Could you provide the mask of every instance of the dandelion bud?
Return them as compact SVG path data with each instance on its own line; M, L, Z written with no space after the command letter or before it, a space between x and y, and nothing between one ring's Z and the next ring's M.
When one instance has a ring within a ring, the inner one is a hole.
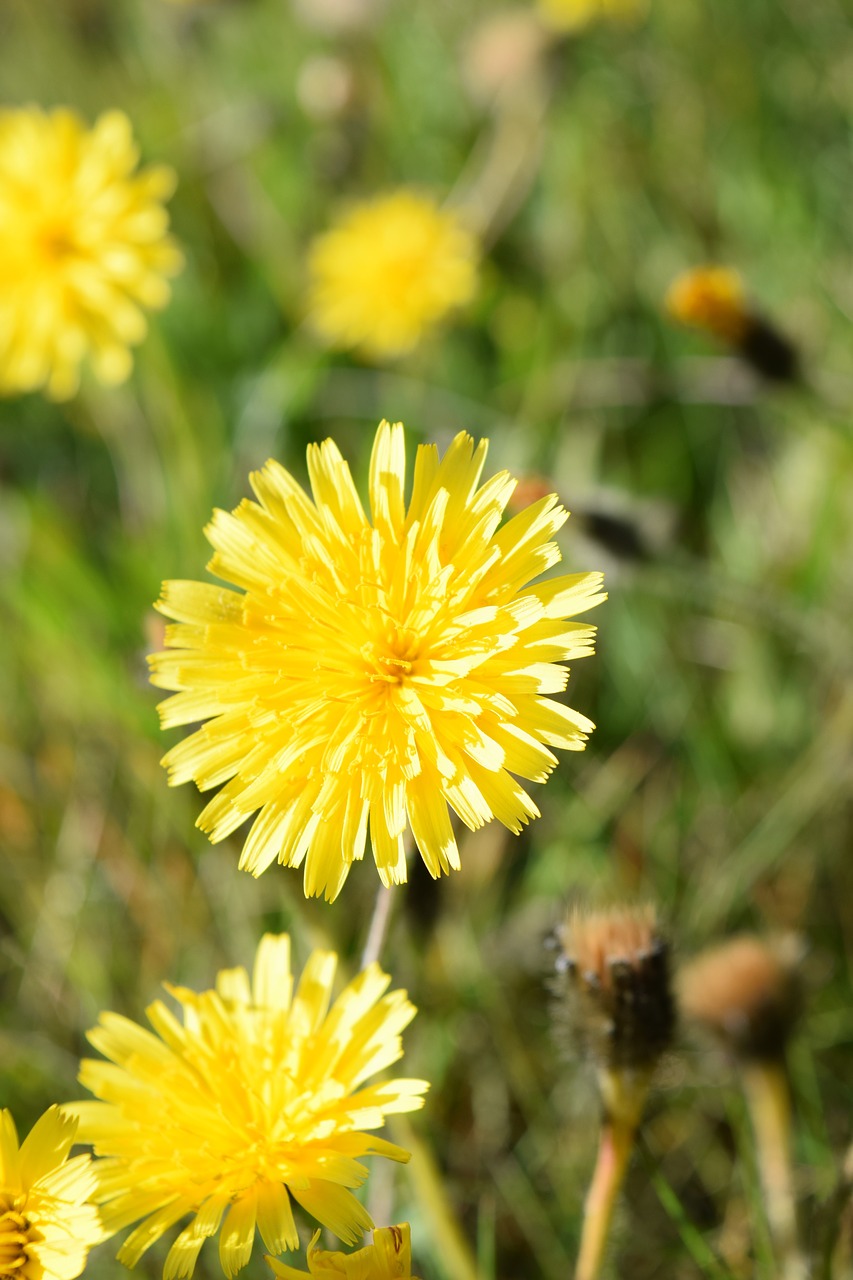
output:
M740 357L758 373L769 380L787 382L796 381L799 375L799 360L795 346L765 318L754 310L749 302L739 273L728 267L703 267L690 270L677 277L668 290L665 301L666 310L673 319L686 326L704 330L735 350Z
M800 989L796 967L801 951L799 940L789 937L769 942L746 934L706 951L685 968L680 978L680 1003L685 1016L710 1030L742 1060L763 1060L781 1058L800 1009Z
M621 908L587 915L575 909L555 933L561 950L557 963L558 973L565 975L562 985L570 1025L589 1056L603 1069L652 1070L669 1043L674 1028L674 1008L669 979L668 946L658 929L653 907L639 909Z

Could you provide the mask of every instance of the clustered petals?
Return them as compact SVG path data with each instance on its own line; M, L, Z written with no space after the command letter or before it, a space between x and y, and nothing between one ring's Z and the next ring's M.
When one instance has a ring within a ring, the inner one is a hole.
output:
M144 310L164 307L170 295L167 277L177 272L183 259L167 232L168 218L163 203L175 186L173 171L160 165L137 172L139 157L128 118L120 111L105 112L91 129L71 110L27 108L0 110L0 351L0 394L15 394L45 387L51 397L64 400L76 392L83 360L90 359L97 377L106 384L122 382L133 365L129 348L139 343L147 332Z
M95 1189L95 1176L89 1155L68 1158L76 1133L77 1123L53 1106L38 1120L21 1146L10 1111L0 1111L0 1280L74 1280L84 1269L89 1249L105 1237L97 1210L90 1201Z
M277 1280L346 1280L411 1280L411 1235L409 1223L391 1227L375 1229L372 1244L348 1255L339 1251L328 1251L317 1248L320 1232L315 1233L307 1252L308 1271L304 1272L272 1258L267 1258Z
M273 460L251 478L257 501L246 500L231 515L217 510L206 534L216 550L209 570L239 590L186 581L166 582L158 608L177 623L166 630L167 651L151 658L154 684L179 692L160 706L163 726L208 722L168 752L164 760L173 785L193 779L201 790L221 788L201 813L198 824L217 842L259 810L243 847L241 866L258 876L274 861L304 868L305 893L337 896L354 861L363 858L368 832L378 872L385 884L405 882L408 829L433 877L460 865L448 807L472 830L496 817L514 833L540 812L517 778L543 782L558 761L551 748L582 750L593 723L550 695L562 693L569 677L565 661L592 653L594 628L573 618L602 600L600 573L584 573L532 582L561 560L554 536L569 515L552 494L502 522L515 482L505 471L480 484L487 446L460 432L442 459L433 445L418 448L410 502L405 497L405 446L402 426L382 423L374 441L369 477L370 519L363 508L348 467L331 439L307 450L313 501L290 474Z
M472 301L477 287L477 241L455 213L440 209L428 196L404 188L358 204L312 243L309 259L310 284L308 306L312 325L331 347L354 348L373 360L399 356L411 350L447 313Z
M184 1012L182 1022L159 1000L146 1011L153 1033L116 1014L104 1013L88 1039L108 1060L83 1061L80 1080L99 1100L67 1105L80 1122L80 1140L95 1144L98 1200L106 1229L111 1233L143 1219L122 1245L118 1259L131 1266L169 1228L190 1217L168 1252L164 1280L191 1276L204 1240L220 1233L220 1261L229 1278L249 1263L256 1229L273 1255L299 1246L291 1199L349 1245L374 1224L352 1192L368 1177L362 1158L374 1154L405 1162L409 1152L367 1131L382 1127L386 1115L418 1109L428 1085L422 1080L397 1078L370 1084L364 1082L402 1057L401 1033L416 1012L403 991L386 992L391 979L375 964L368 966L331 1002L337 959L335 953L314 951L294 989L288 936L266 935L259 945L252 981L244 969L220 971L215 989L198 994L183 987L167 987Z

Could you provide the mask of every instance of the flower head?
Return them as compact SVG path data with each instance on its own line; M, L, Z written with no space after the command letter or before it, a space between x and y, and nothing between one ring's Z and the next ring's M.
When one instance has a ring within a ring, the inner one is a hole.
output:
M678 276L671 285L666 295L665 304L670 315L682 324L709 332L724 342L736 345L742 340L750 323L742 277L731 268L709 266L689 270Z
M90 131L72 111L29 108L0 110L0 319L0 393L14 394L44 387L54 399L68 398L77 390L81 363L88 356L100 381L113 384L126 378L132 365L129 347L140 342L147 331L142 308L161 308L170 297L166 278L180 268L181 256L167 233L168 218L162 203L175 186L170 169L156 166L136 173L139 156L127 117L117 110L103 114Z
M710 1030L738 1056L748 1060L783 1058L785 1046L800 1012L801 990L799 975L801 944L795 936L766 940L750 935L741 935L703 952L684 968L680 976L680 1003L686 1017Z
M96 1184L89 1155L68 1158L78 1125L54 1105L37 1122L20 1148L14 1123L9 1110L0 1111L0 1280L74 1280L84 1269L89 1249L105 1237L97 1210L90 1202Z
M385 994L390 980L375 963L360 973L329 1008L337 957L332 953L313 953L294 992L288 937L266 935L259 946L252 983L243 969L221 971L214 990L198 994L183 988L166 987L183 1008L183 1023L158 1001L146 1011L156 1035L115 1014L104 1014L88 1039L111 1061L84 1060L79 1079L102 1101L77 1103L68 1108L80 1117L80 1140L94 1143L99 1162L99 1199L105 1224L112 1232L143 1218L121 1248L119 1259L130 1265L173 1224L190 1215L191 1220L171 1246L165 1265L165 1280L191 1275L203 1241L221 1229L220 1257L225 1274L232 1276L248 1263L257 1226L267 1249L274 1254L299 1246L290 1197L347 1243L352 1244L373 1221L349 1189L363 1184L368 1171L359 1158L375 1154L406 1162L408 1152L364 1131L381 1127L387 1114L420 1108L426 1082L399 1078L363 1087L364 1081L402 1057L400 1033L416 1013L403 990Z
M309 1276L317 1280L411 1280L411 1256L410 1227L408 1223L388 1228L374 1230L372 1244L351 1254L317 1249L320 1232L315 1233L307 1252L308 1272L303 1272L271 1258L267 1259L278 1280L306 1280Z
M310 286L308 307L315 329L331 347L354 348L376 360L403 354L415 347L427 331L450 311L471 301L477 284L477 246L474 238L453 213L441 210L429 197L403 189L354 206L337 225L314 240L309 259Z
M642 16L646 9L646 0L538 0L538 10L546 26L559 33L569 33L580 30L600 20L632 21Z
M559 978L554 991L561 999L554 1013L567 1022L571 1034L586 1050L598 1069L599 1082L607 1111L625 1113L636 1123L655 1067L668 1046L674 1030L675 1014L669 975L669 950L651 907L636 909L623 907L589 914L574 909L555 933L560 952L557 963Z
M471 830L496 817L515 833L539 810L512 775L543 782L557 761L550 747L582 750L592 722L549 696L566 688L568 659L591 653L594 628L567 620L602 600L600 574L579 574L527 585L561 558L553 537L568 515L552 494L498 527L515 482L503 471L479 487L487 446L460 432L441 461L432 445L418 449L409 508L404 498L405 452L403 428L382 423L374 440L369 483L372 524L363 509L347 466L331 439L307 451L313 503L289 473L273 460L251 478L258 502L245 501L231 516L218 510L206 533L217 551L208 567L243 592L192 582L166 582L158 609L179 623L166 631L172 650L152 657L154 684L181 691L160 706L163 726L209 721L164 757L173 785L193 778L202 790L226 783L197 820L214 841L224 838L259 808L239 864L257 876L274 861L304 868L305 893L336 897L353 861L363 856L368 825L375 862L385 884L406 881L405 833L409 827L432 876L460 865L448 804Z

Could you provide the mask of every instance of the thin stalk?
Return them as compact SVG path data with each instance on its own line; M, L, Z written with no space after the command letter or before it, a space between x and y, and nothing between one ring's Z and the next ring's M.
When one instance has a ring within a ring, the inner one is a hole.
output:
M757 1154L769 1228L780 1260L780 1280L806 1280L810 1272L799 1242L790 1145L791 1133L791 1098L785 1070L781 1063L756 1061L745 1065L742 1072L743 1085L755 1135Z
M361 959L361 966L362 970L379 959L386 935L390 919L392 898L394 890L391 886L380 885L375 901L367 936Z
M602 1126L597 1160L585 1204L581 1242L575 1273L575 1280L598 1280L606 1249L615 1203L623 1182L635 1141L636 1129L621 1120L606 1118Z

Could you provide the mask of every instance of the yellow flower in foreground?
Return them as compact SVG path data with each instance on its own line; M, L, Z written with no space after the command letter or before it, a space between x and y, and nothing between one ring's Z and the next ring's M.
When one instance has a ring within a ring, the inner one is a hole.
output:
M646 0L538 0L539 13L545 23L555 31L566 33L579 30L599 20L632 21L644 16L647 7Z
M477 243L454 214L440 210L430 198L408 190L401 190L355 206L339 223L314 241L309 258L309 312L316 331L332 346L358 349L371 359L401 355L414 347L425 333L450 311L472 300L477 284Z
M20 1148L14 1123L9 1110L0 1111L0 1278L7 1280L22 1276L26 1280L74 1280L84 1269L89 1249L105 1237L97 1210L89 1202L96 1187L92 1163L88 1154L68 1159L78 1125L56 1107L51 1107L37 1122Z
M409 1152L363 1131L382 1127L386 1114L419 1109L427 1083L411 1079L395 1079L361 1088L364 1081L402 1057L400 1033L416 1013L403 990L385 994L390 980L375 963L360 973L329 1008L337 958L334 953L313 952L294 993L288 936L265 936L259 945L252 984L243 968L219 972L215 990L202 993L166 986L184 1010L182 1023L159 1001L146 1011L156 1035L117 1015L104 1013L88 1039L110 1062L84 1060L80 1081L102 1101L75 1103L66 1108L80 1118L80 1141L93 1142L100 1157L98 1198L107 1230L116 1231L142 1218L117 1255L130 1267L177 1220L193 1215L168 1252L164 1272L166 1279L191 1276L202 1243L222 1228L219 1252L224 1272L231 1277L250 1261L256 1227L271 1254L298 1247L290 1197L349 1245L374 1224L350 1189L362 1185L368 1174L359 1157L375 1154L406 1162Z
M82 360L89 357L100 381L117 384L128 376L132 362L129 347L141 341L147 329L142 309L164 307L170 292L165 277L178 270L182 257L167 233L168 218L162 203L175 186L172 171L160 166L135 173L139 158L127 117L117 110L102 115L90 131L72 111L61 109L48 113L33 108L0 110L0 393L13 394L46 387L49 395L60 400L76 393Z
M751 323L742 279L735 269L720 267L703 267L686 271L674 280L666 295L665 306L671 316L684 325L701 329L730 344L737 345L742 341Z
M275 860L304 868L305 893L336 897L354 860L363 858L368 822L373 854L384 884L405 882L408 825L432 876L460 865L448 804L471 830L496 817L514 832L540 811L512 775L543 782L558 760L548 747L582 750L592 723L549 695L566 689L567 659L592 653L594 627L566 620L602 601L600 573L572 575L527 585L562 558L553 537L568 516L553 494L500 524L516 481L502 471L478 488L488 445L460 432L441 461L434 445L418 448L411 501L406 505L404 428L381 423L374 441L369 483L372 524L363 510L348 467L331 439L307 451L313 503L289 473L273 460L251 478L258 502L244 501L232 515L217 510L206 534L217 551L208 568L246 593L194 582L166 582L157 608L178 622L165 637L174 650L151 658L154 684L181 691L160 706L163 726L210 721L165 756L172 785L193 779L202 790L227 782L197 820L216 842L260 809L243 848L240 866L258 875Z
M320 1232L315 1233L307 1252L308 1272L303 1272L271 1258L267 1259L275 1275L282 1280L305 1280L309 1276L319 1280L411 1280L411 1257L410 1226L406 1224L374 1230L372 1244L351 1254L317 1249Z

